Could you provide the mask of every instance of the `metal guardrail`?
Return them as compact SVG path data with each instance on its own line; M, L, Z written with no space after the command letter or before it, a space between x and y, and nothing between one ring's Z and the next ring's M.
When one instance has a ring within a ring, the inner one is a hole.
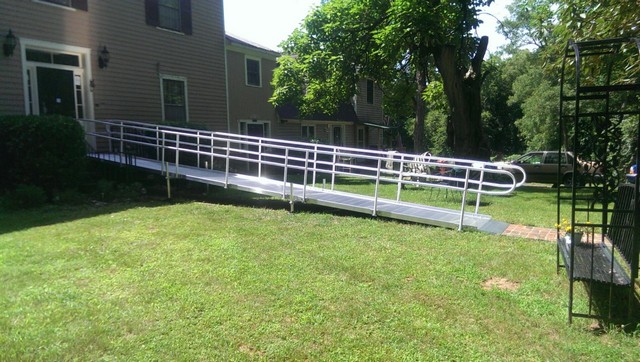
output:
M286 187L291 171L303 172L303 203L306 199L306 187L315 187L318 174L331 175L330 190L335 190L336 176L345 176L368 180L375 183L372 214L376 215L380 184L397 184L396 201L399 201L404 186L409 185L461 191L460 222L459 226L461 230L464 217L464 209L469 193L476 194L475 214L478 213L481 195L507 195L525 182L526 176L523 169L513 165L425 155L420 155L317 144L173 127L125 120L79 120L84 128L88 143L93 144L97 150L131 156L143 156L161 161L163 173L169 173L169 165L172 163L177 174L181 165L186 165L189 157L189 165L213 170L216 164L225 171L225 186L227 186L232 161L246 162L257 165L257 177L263 177L265 166L283 168L283 184L282 197L286 198Z

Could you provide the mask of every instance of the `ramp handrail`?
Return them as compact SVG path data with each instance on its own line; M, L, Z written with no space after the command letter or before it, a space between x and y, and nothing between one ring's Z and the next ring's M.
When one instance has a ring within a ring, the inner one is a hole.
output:
M420 155L319 144L191 129L124 120L80 120L89 142L95 144L96 149L104 149L111 153L134 154L144 149L146 158L154 158L162 163L162 171L168 174L171 163L177 174L181 165L187 165L183 158L191 155L191 162L201 168L213 168L216 160L224 160L225 179L228 180L232 161L245 162L256 164L258 177L262 177L265 166L283 168L283 184L282 197L287 198L287 186L290 170L303 171L302 198L304 202L307 187L315 187L318 173L331 175L330 190L335 191L336 176L346 176L370 180L375 183L372 215L376 215L380 184L397 184L396 201L400 201L403 186L409 185L456 190L462 193L459 228L462 227L468 193L476 194L476 204L474 214L478 213L481 195L507 195L525 182L525 172L519 166L452 158Z

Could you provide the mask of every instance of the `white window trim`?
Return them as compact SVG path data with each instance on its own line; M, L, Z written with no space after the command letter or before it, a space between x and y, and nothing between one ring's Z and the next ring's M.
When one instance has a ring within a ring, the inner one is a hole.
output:
M67 6L53 3L45 1L37 0L32 0L32 2L48 6L56 7L57 8L64 9L70 11L76 11L78 10L70 6Z
M189 115L188 86L187 78L185 77L169 75L164 74L160 74L159 78L160 94L161 105L162 115L162 121L166 121L165 114L164 93L163 80L167 79L168 80L182 81L184 83L185 99L185 117L187 124L190 119Z
M244 66L245 84L246 86L260 88L262 87L262 64L261 59L262 58L245 55L244 60ZM247 59L248 60L253 60L258 62L259 78L259 85L249 84L248 79Z
M267 131L264 137L269 138L271 135L271 124L272 122L268 120L259 120L245 119L242 119L238 120L238 134L243 135L248 135L246 132L242 134L242 128L241 124L243 123L250 124L258 124L267 125ZM246 126L245 129L246 131Z
M80 56L80 66L76 67L57 65L49 65L53 68L66 69L77 71L83 76L82 82L84 110L84 118L89 119L94 119L94 107L93 92L91 91L90 83L93 78L92 74L91 59L91 49L87 48L43 41L26 38L21 38L19 43L23 68L23 84L24 104L25 114L29 114L29 86L27 73L28 69L32 69L31 64L37 64L26 60L26 49L32 49L76 54Z

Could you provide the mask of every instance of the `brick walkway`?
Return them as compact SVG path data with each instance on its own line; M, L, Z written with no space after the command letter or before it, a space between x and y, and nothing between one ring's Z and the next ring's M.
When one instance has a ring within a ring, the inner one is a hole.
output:
M550 241L556 241L557 230L555 229L518 225L511 224L507 228L501 235L512 236L541 240Z

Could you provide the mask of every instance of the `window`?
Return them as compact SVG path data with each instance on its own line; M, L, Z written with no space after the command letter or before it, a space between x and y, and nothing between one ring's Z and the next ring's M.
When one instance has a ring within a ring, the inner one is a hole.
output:
M343 126L334 126L332 127L331 136L332 134L331 140L331 144L337 146L343 146Z
M261 87L261 73L260 71L261 63L259 59L245 58L246 76L246 84L252 86Z
M159 0L158 4L159 20L159 26L165 28L178 31L181 31L181 19L180 4L179 0Z
M26 49L26 60L28 61L42 63L64 65L79 67L80 65L80 57L77 55L46 51L31 49Z
M365 131L364 127L358 127L357 130L357 147L362 148L366 147L365 146Z
M549 152L551 153L547 153L544 163L549 164L556 164L560 161L561 164L567 164L567 158L565 153L562 153L562 154L559 160L559 156L558 152Z
M169 30L181 32L188 35L192 34L191 7L191 0L145 0L146 23L149 25Z
M311 141L315 139L315 126L313 125L302 125L301 127L302 135L301 133L302 139Z
M163 120L184 122L188 122L187 91L186 79L178 77L172 77L164 76L161 78L162 86Z
M86 11L88 10L88 7L87 0L39 0L39 1L58 5Z
M239 133L243 135L258 137L269 137L270 131L270 121L248 120L240 120L239 123Z
M367 103L372 104L374 103L374 82L371 80L367 80L367 91L366 95L367 99Z
M533 153L524 156L517 160L517 163L528 164L540 164L542 163L543 155L542 153Z

